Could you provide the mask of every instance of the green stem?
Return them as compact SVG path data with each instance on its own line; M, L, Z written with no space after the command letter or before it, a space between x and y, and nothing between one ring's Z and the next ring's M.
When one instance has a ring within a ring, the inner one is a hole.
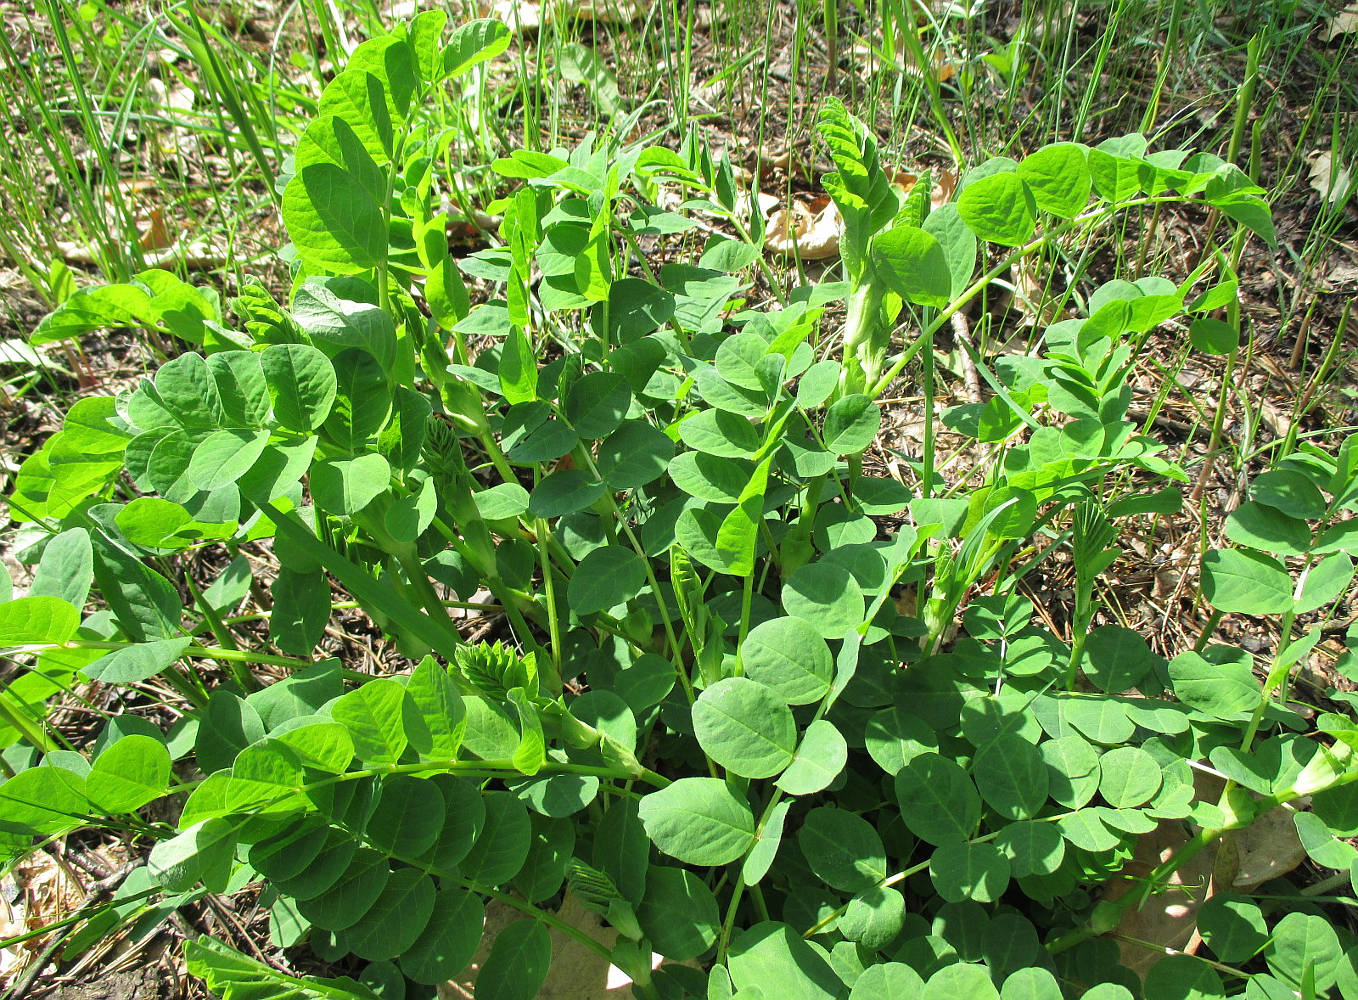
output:
M744 575L742 586L741 613L737 650L743 645L749 632L752 607L752 599L754 576L753 572Z
M41 726L25 716L22 711L11 704L7 692L0 692L0 718L23 735L35 749L46 752L57 748L55 743Z
M535 522L535 532L538 539L545 594L547 602L548 623L551 647L550 655L554 671L555 689L559 694L562 680L561 663L561 651L562 647L558 611L555 596L555 581L552 562L550 558L548 540L550 536L550 529L544 519L538 518Z
M427 614L436 621L441 619L447 621L451 635L461 639L456 623L447 606L435 591L413 546L397 553L396 558Z
M690 706L696 701L696 695L683 664L682 651L672 625L668 607L650 559L641 543L618 507L610 491L603 494L614 520L622 529L634 550L642 561L649 584L652 590L672 654L678 677ZM589 468L590 474L601 481L603 477L587 451L582 450L581 454ZM709 760L709 767L714 767Z
M294 669L303 669L314 664L311 659L282 656L232 649L194 645L190 645L179 655L188 657L278 666ZM0 648L0 654L8 656L42 652L57 649L103 649L113 651L139 645L133 642L75 639L60 643L38 643Z
M1040 249L1052 241L1085 225L1129 208L1162 203L1182 203L1193 200L1177 196L1148 196L1093 209L1074 218L1046 233L1008 255L975 281L936 316L926 327L925 334L932 335L956 313L965 307L992 282L1016 263ZM922 336L916 339L875 384L868 393L874 398L880 396L926 342Z
M1201 654L1209 643L1224 615L1221 610L1213 610L1194 645L1194 652Z
M928 497L932 496L935 460L935 444L936 438L934 424L935 400L935 362L933 350L935 327L931 325L922 334L919 339L922 343L922 362L923 374L922 385L924 400L922 458L922 496Z

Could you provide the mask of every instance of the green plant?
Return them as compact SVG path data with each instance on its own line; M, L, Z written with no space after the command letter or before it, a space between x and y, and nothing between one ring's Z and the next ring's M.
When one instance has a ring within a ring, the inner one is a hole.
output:
M1358 447L1300 448L1261 478L1227 530L1237 547L1204 554L1202 595L1218 612L1280 618L1277 648L1261 685L1244 650L1205 641L1167 661L1130 628L1093 622L1097 589L1129 518L1177 510L1184 473L1129 418L1131 370L1149 332L1185 312L1199 316L1196 339L1228 351L1236 330L1208 315L1235 301L1234 276L1109 281L1044 333L1042 354L973 360L995 395L941 415L982 457L973 476L945 488L926 459L918 491L863 470L880 428L879 394L941 326L1025 254L1087 233L1127 206L1203 202L1271 240L1267 205L1239 169L1206 155L1148 154L1140 136L984 162L964 179L956 206L934 210L885 186L868 129L833 107L823 128L840 173L827 181L845 216L845 282L778 290L780 309L742 309L740 275L763 261L739 218L734 172L692 136L679 152L592 135L572 150L519 150L493 167L522 186L499 204L502 243L454 262L437 212L442 141L423 113L434 90L508 44L504 26L477 20L445 36L442 15L428 14L357 48L299 141L282 200L296 276L286 307L252 284L228 304L161 271L74 293L34 331L39 344L118 324L153 328L193 347L120 396L84 398L18 475L9 502L37 571L26 595L0 603L0 643L28 669L0 695L5 750L0 837L14 857L80 829L111 829L148 848L144 866L68 946L109 931L158 894L164 910L266 879L274 941L367 963L356 977L290 977L208 939L188 943L189 968L222 997L369 996L428 989L459 972L478 949L488 902L523 914L495 937L478 977L478 995L531 998L549 973L554 928L628 972L641 996L976 997L1311 995L1357 983L1353 937L1310 909L1281 917L1274 902L1217 896L1200 927L1214 958L1166 957L1142 981L1115 960L1121 922L1190 859L1285 805L1317 865L1351 866L1358 727L1332 712L1311 729L1281 702L1318 629L1293 637L1299 619L1335 605L1351 582ZM87 758L44 719L48 697L90 679L137 699L153 679L175 691L187 714L169 735L128 713L111 718ZM374 678L314 654L332 609L337 582L417 666ZM1038 623L1024 584L1063 553L1073 560L1076 606L1066 635ZM699 211L734 223L697 260L649 268L637 240L689 232ZM232 617L257 582L247 552L271 538L269 650L247 639ZM467 644L448 611L485 589L504 620L503 642ZM1125 868L1140 834L1181 823L1184 843L1144 879ZM205 588L180 573L183 558L212 547L232 558ZM564 891L617 932L611 944L556 912ZM907 305L920 309L910 343L890 362L891 334ZM844 337L822 334L824 305L848 296ZM462 272L503 294L471 308ZM656 207L662 184L690 193L680 212ZM1193 767L1215 769L1225 789L1200 792ZM979 247L1002 247L977 278ZM285 671L264 686L251 665Z

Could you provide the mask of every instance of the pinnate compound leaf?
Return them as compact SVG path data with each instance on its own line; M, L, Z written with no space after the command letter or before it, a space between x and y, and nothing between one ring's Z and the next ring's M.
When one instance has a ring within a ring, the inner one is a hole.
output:
M114 650L82 668L82 673L87 677L109 684L130 684L140 682L160 673L176 661L193 641L189 636L133 644Z
M823 436L826 449L836 454L849 455L859 454L873 443L881 422L880 408L870 397L862 394L854 394L843 397L831 405L826 415Z
M972 835L980 819L981 807L980 798L971 780L957 763L936 753L929 752L918 755L906 763L895 776L895 791L905 825L917 836L933 845L944 845L963 841Z
M1275 559L1265 554L1243 549L1212 550L1202 557L1203 595L1221 612L1255 615L1284 614L1292 605L1293 583L1285 568Z
M661 851L688 864L710 866L726 864L739 858L755 844L755 821L748 802L719 779L703 777L686 777L659 791L648 794L640 801L639 816L650 839Z
M790 705L810 704L823 698L829 691L834 672L834 664L828 645L812 625L801 618L783 617L763 622L751 629L740 649L740 656L746 676L772 689Z
M93 807L109 814L114 814L133 811L156 799L166 791L171 771L170 753L161 741L145 735L129 735L108 746L96 758L86 779L85 791Z
M26 837L46 836L77 827L89 809L85 791L85 780L79 775L62 767L36 766L20 772L0 786L0 832L11 833Z
M952 276L947 258L938 240L926 230L901 224L897 224L873 240L871 254L874 268L887 287L908 302L939 308L946 306L952 296Z
M777 997L781 1000L837 1000L845 994L843 985L824 955L786 924L766 920L740 932L732 940L728 956L728 970L732 982L741 995L747 990L757 995Z
M776 785L790 795L807 795L823 790L837 778L847 762L848 745L838 729L826 719L817 719L808 726L798 747L793 761L778 779Z
M702 955L716 942L721 920L717 899L705 883L694 873L684 869L655 865L647 870L644 897L637 911L637 918L655 950L664 957L673 961L687 961Z
M717 763L744 778L767 778L779 773L791 763L796 749L796 727L790 708L773 690L749 678L731 677L720 680L703 691L692 708L694 729L700 746Z
M348 729L358 758L369 764L395 764L410 742L406 724L412 715L418 717L418 713L405 688L394 680L379 678L368 682L338 699L332 707L332 717Z
M1248 660L1236 659L1221 663L1213 663L1194 651L1187 651L1174 658L1168 666L1174 692L1182 702L1215 718L1229 721L1254 708L1261 698L1261 685L1254 675Z
M1088 202L1092 187L1092 179L1088 167L1086 150L1078 144L1063 142L1046 146L1023 158L1016 170L1017 176L1027 185L1037 207L1059 218L1070 219L1078 215Z
M40 595L22 597L0 604L0 644L17 645L31 643L63 643L72 637L80 623L80 612L68 601L55 596Z
M336 395L337 382L334 370L328 359L317 348L301 344L276 344L268 347L261 353L260 359L273 407L275 419L284 427L290 430L309 432L319 427L329 414Z
M433 986L450 980L470 962L481 939L485 917L484 905L475 893L452 888L438 894L424 930L411 946L402 952L399 961L403 972L416 983Z
M401 955L416 942L428 926L434 907L436 891L433 878L412 867L402 867L392 873L375 902L359 923L345 934L345 939L352 952L370 961L386 961Z
M855 893L863 891L881 882L887 875L885 849L880 836L871 824L856 814L831 806L823 806L810 811L798 833L798 844L815 874L833 888Z

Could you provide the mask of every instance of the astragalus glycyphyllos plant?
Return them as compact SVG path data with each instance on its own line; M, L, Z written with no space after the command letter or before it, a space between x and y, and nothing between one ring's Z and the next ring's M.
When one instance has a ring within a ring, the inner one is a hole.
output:
M880 168L864 127L834 108L826 121L846 229L845 281L791 289L781 309L733 309L759 250L741 238L711 237L696 262L647 263L639 238L690 232L696 215L737 216L732 170L691 139L680 152L593 136L571 151L517 152L492 166L520 185L499 204L501 243L455 262L437 212L443 136L424 113L429 92L505 45L503 26L473 21L444 41L442 15L426 14L357 50L299 142L283 201L296 277L287 305L248 285L230 305L160 272L77 293L33 334L48 341L114 325L153 326L191 348L124 394L83 399L19 474L8 502L37 567L27 594L0 604L0 641L24 669L0 696L7 745L0 831L15 858L82 830L112 829L146 855L109 903L85 915L67 950L213 894L261 886L275 945L309 949L351 977L289 977L210 938L188 943L189 968L222 997L428 995L478 954L488 903L521 914L491 940L475 982L479 997L533 997L550 974L555 930L626 971L640 996L870 998L1273 996L1355 989L1352 936L1313 908L1282 915L1275 899L1218 892L1201 909L1202 955L1170 955L1140 978L1117 961L1121 921L1166 886L1182 864L1284 806L1317 865L1348 869L1358 821L1353 719L1326 713L1312 727L1284 706L1292 675L1321 632L1293 633L1343 596L1353 573L1348 515L1358 503L1358 446L1298 450L1261 478L1202 565L1203 595L1219 613L1280 618L1276 651L1262 684L1246 651L1204 640L1167 662L1131 629L1093 622L1097 587L1128 518L1176 509L1183 473L1127 416L1137 347L1161 323L1222 308L1235 285L1112 280L1045 332L1040 355L977 361L995 394L941 418L992 457L967 491L911 490L862 470L882 420L874 397L936 328L1020 257L1131 207L1175 200L1210 204L1271 240L1266 205L1239 171L1209 157L1146 153L1139 137L985 162L964 178L955 207L878 201ZM92 747L73 750L44 718L49 696L89 682L119 687L133 705L152 684L177 692L185 718L167 735L129 713L111 717ZM339 585L418 666L372 678L316 654ZM1041 625L1019 583L1065 550L1077 576L1071 635ZM246 548L269 539L276 564L265 648L232 618L257 582ZM505 623L499 642L465 643L449 610L482 592ZM1146 876L1125 869L1139 835L1179 826L1183 844ZM184 562L208 547L232 557L208 587L191 583ZM823 306L850 297L844 337L822 329ZM494 298L471 308L462 274L490 283ZM574 924L559 913L564 893L598 918ZM674 212L655 205L666 183L692 195ZM1201 792L1194 770L1217 773L1225 786ZM285 676L261 686L252 664ZM910 341L888 362L896 330Z

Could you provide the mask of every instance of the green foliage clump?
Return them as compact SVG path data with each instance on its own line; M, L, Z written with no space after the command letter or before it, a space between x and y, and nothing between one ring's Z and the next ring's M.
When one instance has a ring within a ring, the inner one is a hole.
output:
M975 360L994 395L943 412L941 422L995 457L965 489L942 491L932 454L932 394L917 493L863 469L882 422L877 396L916 357L932 380L932 335L1017 261L1138 207L1185 201L1206 205L1273 240L1263 193L1237 168L1207 154L1149 153L1139 136L985 161L962 178L955 202L931 210L927 183L900 199L888 183L869 130L833 103L819 126L837 171L825 180L845 219L843 281L796 287L776 309L743 309L737 297L760 249L745 238L710 238L698 260L630 273L638 238L690 232L698 212L741 226L732 168L692 139L677 151L591 135L573 150L519 151L492 166L520 186L500 203L502 244L454 262L436 206L442 137L423 112L427 95L506 47L507 29L483 20L446 34L442 14L425 14L356 50L301 138L282 201L296 277L286 308L248 287L229 318L215 298L162 272L78 293L40 325L34 340L67 338L110 324L154 326L192 347L126 393L82 400L15 480L10 509L41 541L30 593L0 604L0 642L28 668L0 697L7 765L0 833L11 855L85 827L110 827L148 846L146 859L79 942L145 913L264 883L274 943L363 969L355 978L291 978L207 938L187 944L188 968L221 997L419 995L462 971L478 950L488 901L522 913L490 943L477 995L531 998L549 975L555 927L609 959L651 997L990 998L1354 995L1355 940L1312 908L1284 914L1266 898L1219 892L1200 911L1205 954L1166 957L1141 981L1108 938L1190 859L1289 805L1305 850L1320 867L1352 869L1358 729L1348 714L1322 713L1311 727L1283 706L1297 665L1321 635L1298 621L1339 601L1352 581L1358 446L1300 447L1259 478L1202 564L1202 594L1219 613L1281 617L1281 638L1261 685L1245 650L1205 641L1167 661L1132 629L1094 623L1094 597L1131 519L1177 511L1184 472L1130 415L1129 375L1150 332L1184 314L1203 322L1235 296L1235 277L1211 258L1181 286L1158 276L1108 282L1043 334L1039 354ZM47 698L83 679L134 690L156 680L192 708L168 735L125 715L111 720L88 757L57 745L43 724ZM407 674L367 678L315 656L338 583L418 665ZM267 538L278 564L267 627L274 650L243 649L228 621L257 581L242 548ZM1074 562L1072 642L1045 626L1020 584L1061 552ZM1139 836L1169 825L1186 831L1178 848L1144 877L1125 874ZM490 605L513 641L465 643L448 605ZM233 557L206 588L173 579L175 559L210 546ZM615 944L556 915L565 892L613 928ZM846 301L843 338L821 328L827 304ZM495 296L472 309L463 273L491 284ZM678 211L658 207L661 184L690 194ZM261 688L249 664L285 668L283 678ZM225 668L214 687L193 664ZM1225 781L1204 793L1194 768Z

